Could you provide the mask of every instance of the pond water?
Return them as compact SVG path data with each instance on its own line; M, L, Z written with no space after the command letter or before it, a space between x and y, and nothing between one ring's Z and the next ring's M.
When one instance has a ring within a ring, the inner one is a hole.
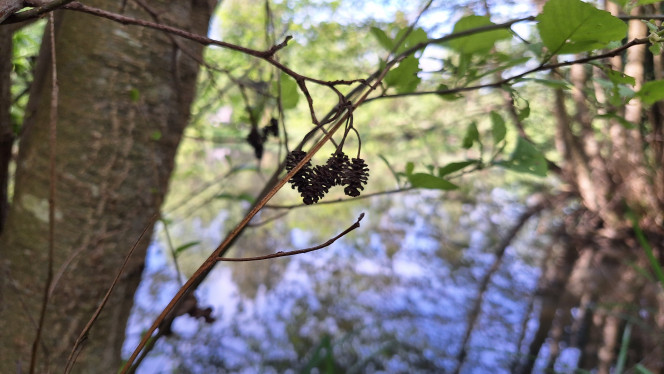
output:
M532 296L537 286L543 238L535 233L537 218L531 220L507 250L486 288L477 318L473 319L473 308L481 293L482 281L496 260L495 246L517 221L524 208L515 196L501 189L493 189L466 203L445 201L442 194L427 191L403 195L384 196L345 205L343 214L333 211L326 230L314 230L317 226L294 227L293 222L307 222L311 209L293 210L289 218L251 231L236 246L243 247L243 256L309 247L323 242L336 234L323 237L319 231L340 232L351 224L362 210L366 213L362 226L329 247L307 254L261 262L219 264L197 291L200 306L212 306L216 322L209 324L187 317L177 318L173 326L174 336L160 340L138 373L286 373L311 372L402 373L428 373L453 372L457 366L464 338L470 332L460 373L508 373L525 352L537 326L538 304ZM163 240L155 240L149 248L147 265L127 331L125 354L129 354L143 331L177 290L180 284L168 249ZM174 240L192 231L206 249L212 248L235 221L226 212L205 225L196 220L178 223L182 227L168 227ZM201 263L204 250L191 254L192 263ZM319 222L322 212L309 222ZM183 272L189 272L183 259Z

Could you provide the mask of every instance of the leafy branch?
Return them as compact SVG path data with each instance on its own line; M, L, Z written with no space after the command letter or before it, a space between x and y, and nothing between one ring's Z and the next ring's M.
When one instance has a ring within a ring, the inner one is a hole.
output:
M568 61L540 65L536 67L519 74L502 79L495 82L477 85L440 90L421 91L392 94L385 94L367 99L366 102L374 101L380 99L389 99L412 96L433 95L447 95L470 91L474 91L485 88L499 88L519 80L529 75L537 72L554 70L558 68L572 65L583 64L594 61L614 57L619 55L626 50L634 46L651 43L648 38L637 38L621 46L604 53Z

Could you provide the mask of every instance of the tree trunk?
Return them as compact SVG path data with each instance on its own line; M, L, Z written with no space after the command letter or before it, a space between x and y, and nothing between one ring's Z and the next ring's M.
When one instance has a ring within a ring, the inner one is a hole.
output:
M150 226L162 203L173 167L174 156L189 115L202 47L179 39L177 43L165 33L117 23L85 14L64 11L57 15L55 42L59 85L56 172L54 277L37 357L37 372L61 372L74 342L111 284L124 258L145 227ZM48 30L40 53L20 144L13 200L0 241L1 270L0 290L0 373L27 372L44 292L48 264L49 124L51 89L51 63ZM118 370L125 326L142 271L149 235L139 245L106 307L91 331L74 371L86 373L112 373ZM161 22L205 35L214 0L144 0L150 11L138 7L136 2L126 2L125 15L147 19L155 13ZM85 3L120 13L124 1L89 0Z

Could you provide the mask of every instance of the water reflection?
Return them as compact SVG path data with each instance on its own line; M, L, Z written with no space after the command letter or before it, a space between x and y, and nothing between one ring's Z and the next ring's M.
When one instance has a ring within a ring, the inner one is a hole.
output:
M524 208L516 198L503 190L494 189L467 203L443 200L437 193L425 192L402 196L385 196L360 203L344 204L345 214L328 215L330 228L313 231L317 227L292 226L293 222L318 222L311 214L326 215L323 210L304 209L292 212L288 219L254 230L236 245L247 255L313 246L328 239L320 231L341 232L364 208L367 214L362 227L328 248L312 253L269 261L218 266L198 291L200 305L213 307L217 322L211 325L186 317L178 318L174 324L174 336L160 341L139 373L257 373L295 373L317 367L320 372L346 372L431 373L452 372L460 362L459 357L483 278L496 259L492 248L519 217ZM532 298L539 274L538 238L534 233L535 221L529 223L506 253L487 288L467 344L460 373L508 373L536 328ZM177 289L177 278L163 244L155 241L150 247L145 278L138 292L136 305L127 332L126 350L134 347L140 335ZM218 236L233 219L222 217L204 226L194 222L179 224L199 226L198 240L207 241L206 235Z

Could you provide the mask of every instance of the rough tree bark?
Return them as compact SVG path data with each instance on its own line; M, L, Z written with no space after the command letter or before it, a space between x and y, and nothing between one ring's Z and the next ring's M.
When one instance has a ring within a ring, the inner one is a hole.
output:
M116 23L84 14L64 11L57 15L55 42L59 83L58 111L57 174L54 279L38 354L37 372L61 372L74 341L104 295L125 256L142 231L159 211L173 167L174 156L189 115L198 69L196 59L202 56L202 47L183 40L176 42L164 33ZM48 178L50 77L49 38L45 36L38 62L20 144L13 199L0 241L0 342L0 373L27 371L32 343L35 337L46 279L48 238ZM118 370L125 326L142 271L145 251L149 241L146 237L138 248L108 304L91 332L74 371L89 373L111 373ZM125 14L151 20L151 14L136 4L145 5L164 22L205 36L215 0L145 0L141 2L90 0L85 3L119 13L126 2Z

